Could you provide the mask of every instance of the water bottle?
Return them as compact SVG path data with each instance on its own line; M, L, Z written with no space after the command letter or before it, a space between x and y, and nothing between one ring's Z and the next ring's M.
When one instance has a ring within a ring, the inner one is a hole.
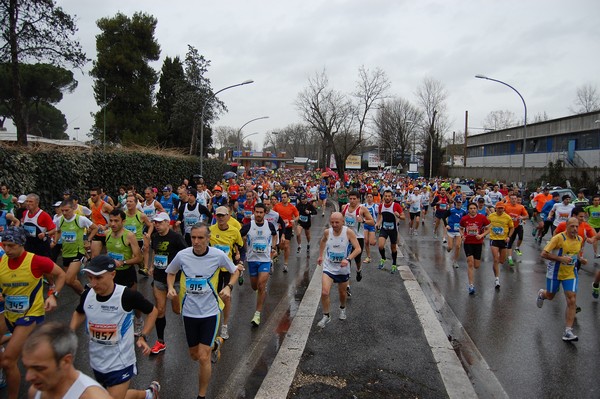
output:
M243 271L242 272L241 271L238 279L238 283L240 286L243 285L244 282Z

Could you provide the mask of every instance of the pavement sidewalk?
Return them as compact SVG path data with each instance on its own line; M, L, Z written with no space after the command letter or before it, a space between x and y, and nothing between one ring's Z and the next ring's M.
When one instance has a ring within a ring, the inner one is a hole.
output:
M317 397L322 398L374 398L418 397L423 398L476 398L475 391L422 290L403 258L399 258L400 274L391 275L389 259L384 270L377 270L379 255L376 251L370 264L363 264L363 280L356 283L354 270L351 281L352 296L347 303L347 320L339 320L339 302L337 290L332 289L331 302L332 322L322 329L316 325L322 316L320 301L322 269L318 266L314 271L306 293L274 361L255 398Z

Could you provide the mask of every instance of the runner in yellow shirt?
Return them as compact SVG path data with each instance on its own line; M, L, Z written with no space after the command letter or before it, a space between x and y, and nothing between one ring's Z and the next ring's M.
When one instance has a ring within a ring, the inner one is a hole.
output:
M490 222L490 232L491 246L490 246L493 257L493 267L495 278L495 288L498 289L500 288L499 276L500 272L499 266L505 262L506 258L507 246L509 238L512 234L514 229L514 225L513 221L509 215L505 213L505 204L501 202L497 202L495 208L496 210L487 217Z

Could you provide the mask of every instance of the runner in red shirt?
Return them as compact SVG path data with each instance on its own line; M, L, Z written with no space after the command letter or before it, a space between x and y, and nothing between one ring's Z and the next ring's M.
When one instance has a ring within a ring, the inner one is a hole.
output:
M468 214L463 217L459 222L461 235L463 236L465 254L467 258L467 269L469 284L468 291L470 295L475 294L474 279L474 269L480 268L482 250L483 246L484 238L489 232L489 227L490 223L486 216L478 213L478 206L474 203L470 203L468 207Z

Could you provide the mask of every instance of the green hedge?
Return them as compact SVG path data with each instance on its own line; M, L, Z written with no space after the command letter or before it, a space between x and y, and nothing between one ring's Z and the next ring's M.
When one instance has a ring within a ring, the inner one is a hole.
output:
M199 158L180 155L163 151L117 149L110 150L36 147L32 148L4 147L0 146L0 182L8 184L13 194L34 193L40 195L42 208L49 210L53 202L62 199L62 194L65 189L72 189L81 196L86 196L89 189L95 186L103 187L110 195L116 198L119 186L134 184L139 193L147 186L160 188L167 184L178 186L184 179L200 173ZM205 159L203 164L205 180L210 184L220 181L223 173L229 168L222 161Z

